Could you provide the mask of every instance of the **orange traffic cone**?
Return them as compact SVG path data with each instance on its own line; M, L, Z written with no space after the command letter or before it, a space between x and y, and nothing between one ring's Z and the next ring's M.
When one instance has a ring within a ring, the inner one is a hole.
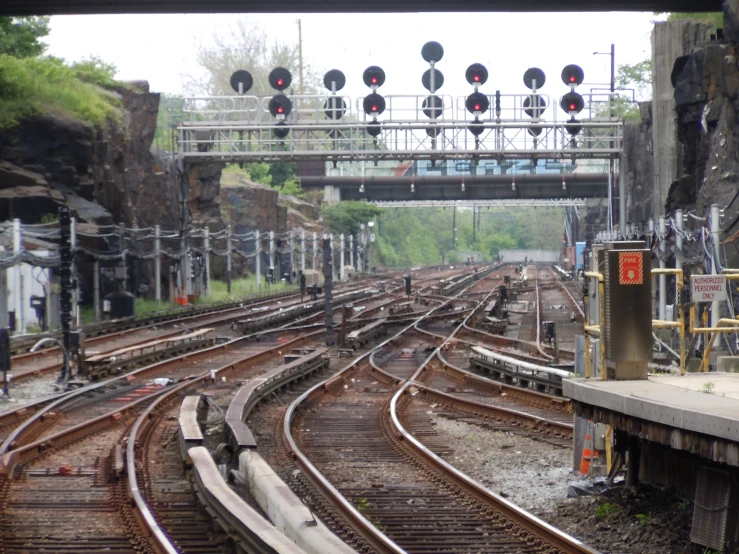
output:
M584 445L583 443L582 458L580 468L580 473L586 475L589 473L590 464L592 457L592 453L589 447L591 442L589 433L585 438Z

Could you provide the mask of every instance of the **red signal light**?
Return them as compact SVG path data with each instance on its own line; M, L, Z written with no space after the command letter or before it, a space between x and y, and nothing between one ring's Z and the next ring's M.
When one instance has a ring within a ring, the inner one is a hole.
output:
M570 107L570 111L575 111L577 110L577 106L578 105L571 103L569 107Z
M573 75L572 74L569 78L569 81L572 83L576 82L576 77Z
M480 111L481 109L481 108L480 104L475 104L474 107L474 111Z
M376 105L372 105L371 107L371 111L373 112L377 112L378 108Z
M283 80L282 79L278 79L277 81L277 85L280 86L284 85L283 84Z
M283 107L281 106L280 105L277 109L277 113L282 114L284 111Z
M371 83L373 84L377 84L377 80L378 81L376 77L372 77L371 79Z
M474 75L473 79L475 82L479 82L480 80L480 76L478 75Z

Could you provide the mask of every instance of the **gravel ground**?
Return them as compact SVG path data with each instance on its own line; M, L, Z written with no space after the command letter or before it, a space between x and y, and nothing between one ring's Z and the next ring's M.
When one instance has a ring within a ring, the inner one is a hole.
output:
M689 554L703 551L692 546L689 537L693 506L672 494L649 487L640 487L635 494L619 486L602 495L567 499L568 484L581 478L571 471L571 451L567 448L559 448L515 434L489 430L484 427L452 419L429 410L437 432L454 453L444 457L452 464L496 493L605 554Z
M478 426L455 420L437 414L432 416L437 432L444 436L445 442L455 453L446 460L491 490L525 509L530 511L545 509L567 496L567 486L572 477L570 470L571 455L568 449L554 447L515 434L488 430Z
M8 412L58 393L60 392L56 386L57 374L45 378L35 379L27 381L22 381L16 384L11 383L8 397L2 396L2 389L0 386L0 413Z

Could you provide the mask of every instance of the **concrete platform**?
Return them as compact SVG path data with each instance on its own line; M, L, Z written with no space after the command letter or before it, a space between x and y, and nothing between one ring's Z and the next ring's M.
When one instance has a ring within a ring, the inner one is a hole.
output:
M686 452L717 462L739 467L739 373L711 373L681 376L652 376L648 380L630 381L607 381L579 379L563 381L563 394L572 399L575 412L582 417L608 424L633 436Z

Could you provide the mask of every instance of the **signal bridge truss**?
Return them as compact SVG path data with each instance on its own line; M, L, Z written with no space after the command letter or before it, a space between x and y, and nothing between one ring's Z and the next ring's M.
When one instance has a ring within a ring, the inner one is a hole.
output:
M607 100L586 94L586 105L574 124L559 109L559 99L539 94L547 106L537 119L530 117L524 112L523 102L529 95L489 95L491 109L477 121L465 108L465 97L441 96L444 105L433 112L423 107L426 96L384 96L388 108L378 117L379 133L375 138L367 132L374 120L363 113L362 100L339 96L329 105L330 95L320 96L290 96L293 108L284 122L289 131L283 139L275 135L278 119L270 115L267 105L271 97L235 96L182 99L182 121L178 128L178 154L181 165L209 161L240 162L266 162L284 160L363 161L394 160L501 160L505 158L574 159L617 159L621 153L623 122L619 117L611 117ZM339 97L347 108L342 118L325 107L342 105ZM470 128L474 121L479 135L475 136Z

